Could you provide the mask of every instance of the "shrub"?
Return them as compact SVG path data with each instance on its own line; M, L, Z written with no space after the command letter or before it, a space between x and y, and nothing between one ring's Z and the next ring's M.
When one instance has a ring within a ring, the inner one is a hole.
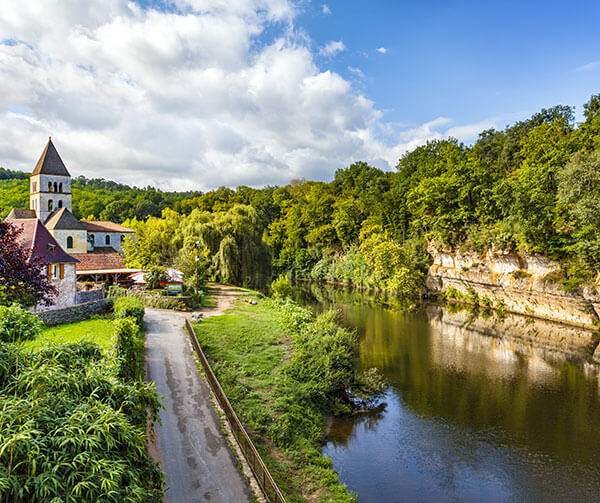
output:
M107 290L107 297L114 300L128 295L127 289L126 289L117 285L110 285Z
M286 318L296 318L295 322L287 321L286 326L297 328L292 334L292 349L291 356L282 369L281 378L278 384L278 398L275 406L281 417L271 428L271 435L278 445L288 447L303 438L315 442L320 441L324 429L325 413L346 413L350 411L348 391L357 384L354 366L358 341L356 333L347 330L336 324L336 311L329 311L309 320L306 310L289 302L284 305Z
M15 304L9 307L0 306L0 341L5 342L15 342L33 339L37 336L43 327L43 324L39 318L25 309Z
M139 328L143 328L144 308L143 303L137 298L130 296L117 298L114 304L114 313L117 318L125 318L129 317L134 318L136 323Z
M147 453L145 435L147 411L156 418L159 403L153 384L138 382L127 384L117 378L111 363L99 360L100 348L91 344L78 344L58 346L34 355L0 344L0 394L3 398L0 412L0 501L22 502L45 501L161 501L163 494L162 473ZM10 367L10 374L1 375L5 367Z
M179 311L188 311L189 309L188 301L192 303L191 297L171 297L164 295L139 291L137 292L130 292L128 296L138 299L144 306L159 309L169 309Z
M289 279L286 275L281 275L276 279L272 282L271 287L273 297L282 299L284 298L291 297L292 293L292 286Z
M141 368L139 355L141 354L141 343L139 335L139 328L134 318L130 317L118 319L114 321L116 344L116 354L119 367L118 374L123 380L128 381L139 378L141 373Z
M160 288L160 283L168 280L164 267L154 266L149 268L147 272L145 272L144 276L144 280L148 289L156 289Z

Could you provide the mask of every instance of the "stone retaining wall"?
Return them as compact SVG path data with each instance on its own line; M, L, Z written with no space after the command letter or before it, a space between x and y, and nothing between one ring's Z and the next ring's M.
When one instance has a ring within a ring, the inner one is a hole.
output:
M101 288L93 290L81 290L77 291L76 298L76 304L80 304L98 301L105 298L105 293L104 288Z
M88 319L94 315L108 313L112 308L112 302L109 298L85 303L60 309L35 313L46 325L51 326L80 321Z

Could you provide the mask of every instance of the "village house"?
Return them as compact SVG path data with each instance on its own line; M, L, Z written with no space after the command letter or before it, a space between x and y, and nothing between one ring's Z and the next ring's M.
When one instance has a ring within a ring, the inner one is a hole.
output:
M78 304L85 297L78 292L77 283L85 281L102 282L119 282L139 270L126 268L123 256L123 243L127 236L132 236L132 230L116 223L105 221L79 221L72 212L71 174L68 172L50 137L31 175L30 186L29 209L12 209L6 219L23 230L20 237L23 246L32 251L47 269L47 274L59 292L50 310Z

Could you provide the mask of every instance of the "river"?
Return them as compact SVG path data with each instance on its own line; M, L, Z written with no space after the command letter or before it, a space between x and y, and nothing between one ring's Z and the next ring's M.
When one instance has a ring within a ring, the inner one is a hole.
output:
M336 306L344 326L356 329L360 337L359 366L363 369L377 367L389 384L379 410L358 417L334 419L323 452L330 457L343 482L358 495L361 502L429 502L452 501L470 502L525 501L600 501L600 380L597 368L582 362L580 356L562 353L516 337L491 337L480 332L477 320L464 324L464 315L455 315L438 306L427 306L414 312L382 306L361 294L311 286L297 287L295 299L318 310Z

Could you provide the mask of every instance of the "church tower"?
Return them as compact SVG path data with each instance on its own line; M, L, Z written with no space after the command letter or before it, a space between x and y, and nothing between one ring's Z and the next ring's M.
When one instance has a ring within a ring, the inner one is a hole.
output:
M71 177L50 138L48 141L34 169L30 178L30 209L35 211L37 218L44 223L53 211L60 208L65 208L72 211L71 194Z

